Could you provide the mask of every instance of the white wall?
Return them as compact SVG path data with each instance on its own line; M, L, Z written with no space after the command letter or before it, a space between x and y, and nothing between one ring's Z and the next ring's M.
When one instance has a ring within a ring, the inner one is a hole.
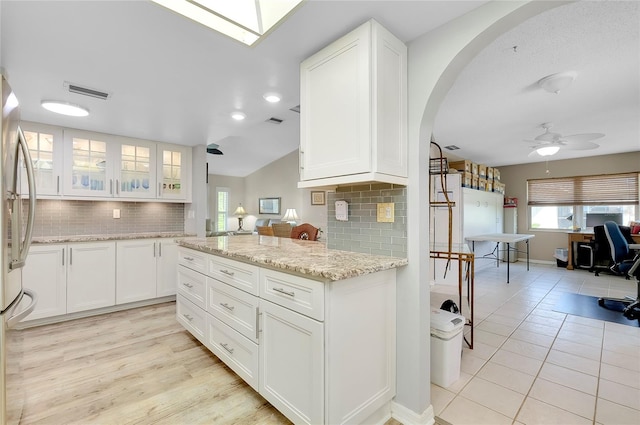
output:
M199 237L205 237L205 222L208 212L208 202L206 182L206 145L197 145L192 148L192 182L191 186L192 192L192 203L185 205L185 232L190 233L194 233Z
M540 12L561 5L566 2L513 1L509 2L489 2L471 12L424 35L409 44L409 77L408 134L409 180L407 197L408 213L408 254L409 266L398 269L397 372L396 416L409 423L431 423L434 414L430 405L430 346L429 342L430 318L430 298L428 280L428 261L423 260L429 256L429 206L423 201L425 194L429 193L428 176L429 141L438 107L460 72L474 56L501 34Z

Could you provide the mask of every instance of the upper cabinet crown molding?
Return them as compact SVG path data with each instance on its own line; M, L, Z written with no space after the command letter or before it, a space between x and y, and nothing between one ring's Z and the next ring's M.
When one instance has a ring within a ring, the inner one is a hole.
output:
M301 118L300 177L299 188L331 186L375 181L407 185L407 48L401 41L374 20L370 20L302 62L301 67Z

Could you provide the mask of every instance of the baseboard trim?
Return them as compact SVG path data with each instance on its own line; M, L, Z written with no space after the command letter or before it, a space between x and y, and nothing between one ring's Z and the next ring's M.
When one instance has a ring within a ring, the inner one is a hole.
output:
M174 301L176 300L176 295L172 295L159 298L157 298L124 304L111 306L92 310L89 310L73 313L21 322L16 325L14 329L25 329L33 327L57 323L109 313L147 306L157 304Z
M396 420L400 422L404 425L435 425L435 420L433 406L429 405L427 409L421 414L416 413L408 408L393 401L391 404L391 416Z

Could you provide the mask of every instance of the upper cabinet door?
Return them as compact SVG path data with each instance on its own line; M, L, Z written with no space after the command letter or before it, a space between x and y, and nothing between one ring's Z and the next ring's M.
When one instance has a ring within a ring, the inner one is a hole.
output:
M21 124L30 153L35 173L36 191L37 197L59 196L62 192L63 150L63 137L61 128L41 124L26 122L21 122ZM22 163L21 172L21 194L28 194L28 184L26 174L26 167Z
M156 198L156 143L141 140L125 139L120 141L119 150L119 156L115 163L116 168L115 173L115 196L125 198Z
M407 50L405 45L375 21L371 20L336 41L301 63L301 100L300 187L310 187L337 184L346 184L373 181L401 184L407 184Z
M158 158L158 179L157 198L161 199L170 200L191 201L191 173L190 169L191 159L191 148L184 146L164 144L158 144L157 150Z
M112 155L113 143L108 143L106 135L74 130L65 130L65 154L66 172L63 186L65 195L70 196L111 197L114 192L114 185L112 173Z

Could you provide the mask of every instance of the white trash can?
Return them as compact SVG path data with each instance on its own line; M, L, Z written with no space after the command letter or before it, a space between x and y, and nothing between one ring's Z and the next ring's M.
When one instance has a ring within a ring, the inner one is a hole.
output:
M431 326L430 330L431 336L430 340L431 344L430 353L431 382L442 387L447 387L459 379L462 350L462 333L465 322L465 318L461 315L452 313L448 311L440 309L431 309Z

